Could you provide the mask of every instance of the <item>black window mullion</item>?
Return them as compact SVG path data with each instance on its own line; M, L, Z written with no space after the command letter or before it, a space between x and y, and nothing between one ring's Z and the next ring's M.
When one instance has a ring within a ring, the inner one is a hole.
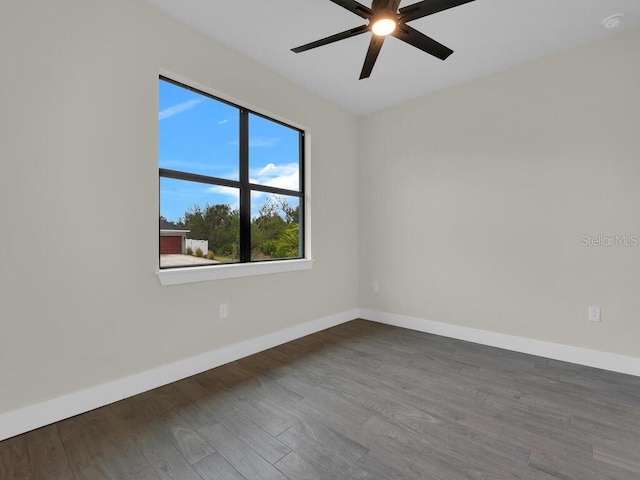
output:
M299 230L299 253L301 257L305 257L306 253L305 248L305 210L306 212L305 203L305 198L304 193L306 188L305 183L305 164L304 160L305 154L305 136L304 132L300 132L299 137L299 189L302 194L299 198L299 216L298 220Z
M247 109L240 109L240 138L239 147L240 163L239 168L240 190L240 262L251 262L251 190L249 184L249 117Z
M258 184L250 183L249 186L251 190L263 192L270 193L277 195L282 195L296 197L303 197L303 192L301 191L290 190L282 188L274 187Z
M191 173L160 168L159 173L160 177L168 178L206 184L225 186L235 188L239 188L241 184L237 181Z

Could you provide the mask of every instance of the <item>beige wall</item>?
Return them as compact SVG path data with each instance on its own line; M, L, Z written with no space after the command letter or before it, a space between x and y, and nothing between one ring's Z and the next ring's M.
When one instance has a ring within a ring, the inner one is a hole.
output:
M129 0L2 1L0 15L0 216L2 236L0 252L0 409L2 413L220 347L357 307L357 200L357 120L250 61L205 38L148 7ZM161 288L156 275L158 250L157 85L160 69L171 71L237 99L245 104L308 127L312 140L311 176L314 268L308 271ZM229 318L223 322L217 319L219 302L229 303Z
M640 247L581 247L582 234L640 234L640 30L608 40L550 57L368 117L361 124L361 264L360 287L361 307L487 330L640 357ZM589 304L602 307L602 323L598 325L586 321ZM380 282L380 293L372 293L372 281Z

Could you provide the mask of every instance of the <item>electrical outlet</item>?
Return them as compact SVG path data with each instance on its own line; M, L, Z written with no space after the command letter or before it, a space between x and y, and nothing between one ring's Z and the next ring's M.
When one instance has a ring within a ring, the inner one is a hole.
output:
M375 293L379 293L379 283L377 280L373 282L372 287L372 291Z
M595 322L601 322L601 312L600 307L594 306L590 306L588 312L588 316L590 321Z
M220 304L219 309L219 317L220 319L224 319L227 318L228 314L228 308L226 303L222 303L224 304Z

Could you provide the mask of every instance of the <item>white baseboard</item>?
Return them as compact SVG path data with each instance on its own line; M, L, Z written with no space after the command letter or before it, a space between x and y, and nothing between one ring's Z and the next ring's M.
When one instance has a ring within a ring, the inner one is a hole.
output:
M640 358L615 354L594 350L503 334L456 325L432 321L418 318L371 310L360 309L360 318L386 324L490 346L504 349L601 369L632 375L640 377Z
M360 310L354 309L298 325L254 339L225 347L103 384L40 403L29 406L0 415L0 441L14 436L94 409L208 370L302 337L358 318Z
M386 324L519 352L632 375L640 377L640 358L626 356L487 331L400 315L364 309L354 309L292 327L254 339L232 345L143 372L0 415L0 441L14 436L88 411L196 374L325 329L359 318Z

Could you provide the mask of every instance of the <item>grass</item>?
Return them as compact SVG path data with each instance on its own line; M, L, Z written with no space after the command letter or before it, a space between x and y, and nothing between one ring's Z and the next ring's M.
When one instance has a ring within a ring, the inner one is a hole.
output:
M224 263L232 263L237 261L236 259L235 261L232 257L228 257L219 255L215 255L215 260Z

